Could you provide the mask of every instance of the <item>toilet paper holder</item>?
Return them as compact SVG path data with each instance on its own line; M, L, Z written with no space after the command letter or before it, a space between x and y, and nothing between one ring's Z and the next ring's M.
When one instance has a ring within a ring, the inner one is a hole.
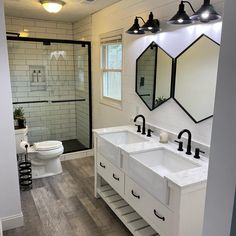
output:
M32 173L31 162L29 158L28 153L29 144L27 143L24 145L25 149L25 153L19 155L21 155L21 156L18 161L19 180L20 188L22 191L26 191L32 189Z

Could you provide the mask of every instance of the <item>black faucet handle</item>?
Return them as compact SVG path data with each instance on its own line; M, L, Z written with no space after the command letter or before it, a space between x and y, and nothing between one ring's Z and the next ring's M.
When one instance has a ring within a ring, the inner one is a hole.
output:
M201 150L198 148L197 149L196 147L195 152L194 158L199 159L200 159L200 153L204 154L205 152Z
M154 131L150 129L148 129L147 132L147 137L151 137L153 135L151 135Z
M141 132L141 125L139 125L135 124L136 127L137 125L137 132Z
M177 151L178 150L179 151L183 151L183 142L181 141L175 140L175 142L179 144Z

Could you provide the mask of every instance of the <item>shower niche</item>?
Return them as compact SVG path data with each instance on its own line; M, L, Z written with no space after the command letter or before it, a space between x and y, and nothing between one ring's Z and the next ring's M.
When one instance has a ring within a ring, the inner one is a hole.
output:
M46 91L47 89L46 71L46 67L43 65L29 65L29 75L30 85L31 91Z

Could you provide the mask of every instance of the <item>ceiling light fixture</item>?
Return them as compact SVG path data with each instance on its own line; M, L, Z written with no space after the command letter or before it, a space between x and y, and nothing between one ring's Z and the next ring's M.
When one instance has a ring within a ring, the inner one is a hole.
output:
M145 34L145 30L147 32L157 33L156 32L160 31L160 25L158 20L156 18L155 20L152 12L150 12L149 17L149 18L146 23L142 17L140 17L136 16L134 22L134 23L131 28L129 28L126 32L126 33L131 34ZM144 25L141 27L140 27L138 19L141 19L143 21Z
M61 0L40 0L40 2L44 8L44 9L50 13L58 13L62 8L65 4L65 2Z
M190 17L192 20L196 20L200 21L204 23L206 23L210 21L216 20L221 18L221 16L217 13L212 4L210 4L210 0L204 0L204 2L202 6L201 6L199 10L198 10Z

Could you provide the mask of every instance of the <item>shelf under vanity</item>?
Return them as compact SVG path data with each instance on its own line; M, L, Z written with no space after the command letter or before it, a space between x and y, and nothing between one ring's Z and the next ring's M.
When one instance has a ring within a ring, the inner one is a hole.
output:
M123 223L129 230L133 235L138 236L159 236L159 234L141 217L124 199L108 184L98 187L97 191L100 196L112 210Z

